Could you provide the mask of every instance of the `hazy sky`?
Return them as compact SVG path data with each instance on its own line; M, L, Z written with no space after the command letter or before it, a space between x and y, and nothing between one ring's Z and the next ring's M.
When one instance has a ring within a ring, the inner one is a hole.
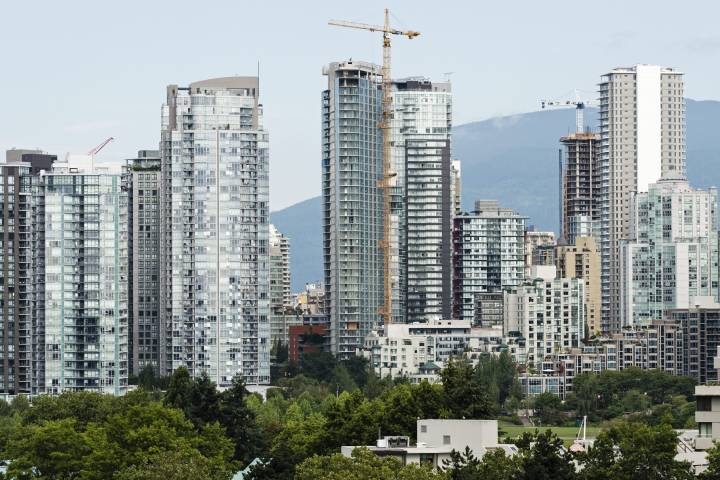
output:
M85 152L110 135L117 138L97 159L120 162L141 148L158 148L161 105L167 83L186 85L193 81L236 74L253 75L261 62L261 97L271 141L271 208L276 210L320 193L320 93L326 84L320 68L327 62L349 58L381 62L380 34L326 26L330 18L380 23L385 5L392 9L397 27L419 30L423 35L411 41L397 37L393 47L393 77L421 75L442 81L445 72L452 72L455 124L538 109L538 98L558 98L576 88L593 92L601 74L614 67L647 62L677 67L686 73L686 95L696 99L720 99L720 3L711 1L617 1L589 2L567 1L351 1L190 1L172 0L58 1L4 0L0 33L2 112L0 116L0 149L35 146L60 155Z

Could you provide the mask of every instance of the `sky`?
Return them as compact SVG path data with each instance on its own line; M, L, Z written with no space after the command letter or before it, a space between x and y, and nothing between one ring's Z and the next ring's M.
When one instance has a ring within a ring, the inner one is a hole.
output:
M425 76L435 80L451 79L454 93L454 124L537 110L541 98L562 98L577 89L592 100L600 75L615 67L646 63L675 67L685 72L686 96L695 99L720 99L720 1L605 0L601 3L553 0L503 1L404 0L322 1L173 0L57 1L10 0L3 2L0 30L0 91L4 93L0 129L0 148L40 148L63 157L67 153L85 153L111 135L117 139L100 153L95 161L121 163L140 149L157 149L160 132L160 110L168 84L186 85L193 81L222 76L256 74L260 65L261 96L270 142L271 211L320 194L320 93L327 85L321 71L324 64L349 58L382 62L380 34L328 26L330 18L381 24L384 7L390 7L394 27L421 31L421 36L412 40L396 37L393 42L393 77Z

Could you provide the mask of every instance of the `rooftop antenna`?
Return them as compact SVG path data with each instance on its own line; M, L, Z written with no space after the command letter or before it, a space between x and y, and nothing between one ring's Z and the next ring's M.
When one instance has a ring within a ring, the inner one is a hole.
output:
M446 82L450 82L451 80L451 76L456 72L444 72L443 75L445 76L445 80Z

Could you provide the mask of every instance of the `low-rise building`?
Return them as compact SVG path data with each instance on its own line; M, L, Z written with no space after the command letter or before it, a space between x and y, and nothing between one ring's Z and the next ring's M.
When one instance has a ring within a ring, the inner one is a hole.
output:
M453 356L462 354L469 344L472 330L470 321L447 320L432 320L425 322L386 325L381 330L373 332L366 337L364 347L358 350L357 354L368 359L378 375L395 377L406 376L411 377L420 373L428 364L441 365Z
M698 426L698 435L695 440L695 448L698 450L706 450L712 447L715 442L720 438L720 386L695 386L696 407L695 420Z
M385 457L389 456L397 458L405 465L416 463L427 463L437 468L444 467L444 460L449 460L453 451L463 451L468 447L477 458L482 458L485 454L494 450L503 449L507 455L514 455L518 451L515 445L498 443L498 425L497 420L486 420L426 419L417 421L417 445L411 445L408 437L401 436L387 437L378 440L376 445L365 447L379 456ZM358 446L341 446L342 455L349 457Z

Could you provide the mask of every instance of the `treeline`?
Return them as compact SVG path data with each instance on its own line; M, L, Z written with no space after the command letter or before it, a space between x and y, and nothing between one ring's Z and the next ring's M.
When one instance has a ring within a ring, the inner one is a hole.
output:
M221 393L207 376L191 379L186 369L179 369L169 378L155 378L151 370L143 371L136 381L140 387L122 398L90 393L66 393L56 397L40 396L30 406L24 397L18 397L9 405L0 401L0 458L10 460L7 478L100 479L227 479L259 457L262 461L252 467L248 480L303 478L319 462L344 465L351 460L334 456L342 445L373 445L379 434L415 437L417 418L510 418L527 399L522 399L515 366L509 354L482 357L474 366L465 361L450 362L441 374L442 384L410 384L407 379L378 379L364 360L337 361L322 354L305 355L292 374L278 379L279 388L269 390L266 399L249 394L240 380ZM539 405L539 415L546 415L549 423L562 423L586 412L594 419L621 417L647 426L649 432L686 422L692 407L692 381L659 372L626 371L576 377L577 393L562 404L555 396L545 407ZM486 475L496 454L481 461L461 455L445 470L431 475L460 475L447 478L524 478ZM421 476L420 470L405 470L392 467L386 478L407 478ZM527 446L519 458L532 458L533 447ZM518 472L520 467L502 463L503 468ZM357 478L322 476L318 478Z
M584 452L574 453L564 448L561 440L550 431L527 433L517 440L518 454L509 457L501 450L491 451L479 459L469 449L453 453L440 469L435 469L430 465L413 464L405 466L396 458L379 457L366 449L356 449L350 459L338 454L312 457L299 464L295 479L300 480L337 479L350 480L532 480L688 480L696 478L691 463L676 460L677 436L671 425L664 423L657 426L622 421L615 424L599 435L593 447ZM720 479L720 449L716 447L709 451L709 464L707 470L698 477L704 480Z
M529 402L535 410L536 419L543 425L558 425L587 416L590 422L595 423L620 418L639 421L653 425L657 425L662 422L668 423L675 428L693 428L695 407L694 396L695 381L687 377L677 376L658 370L643 370L635 368L619 371L608 371L598 374L583 374L576 377L573 383L573 392L568 395L563 403L557 396L547 393L536 396Z
M35 397L31 407L23 396L17 397L10 405L4 404L0 411L0 454L8 463L5 479L167 480L186 480L197 479L228 480L243 462L236 454L239 444L228 434L230 428L218 422L191 421L183 410L172 406L159 395L142 389L119 397L86 392L68 393L53 397L47 396ZM222 399L227 414L232 408L234 392Z
M415 385L401 379L393 383L388 379L381 380L370 374L366 383L351 391L338 390L337 385L301 375L281 381L282 389L269 391L265 402L257 397L249 397L248 404L266 438L267 454L263 458L263 464L253 468L251 479L294 479L297 465L316 455L331 455L338 452L342 445L373 445L379 435L401 435L415 438L417 418L456 418L479 419L495 418L506 411L506 407L519 397L519 387L514 363L508 353L497 356L486 356L475 367L465 362L451 362L442 373L442 385L425 382ZM305 371L314 376L312 369Z

